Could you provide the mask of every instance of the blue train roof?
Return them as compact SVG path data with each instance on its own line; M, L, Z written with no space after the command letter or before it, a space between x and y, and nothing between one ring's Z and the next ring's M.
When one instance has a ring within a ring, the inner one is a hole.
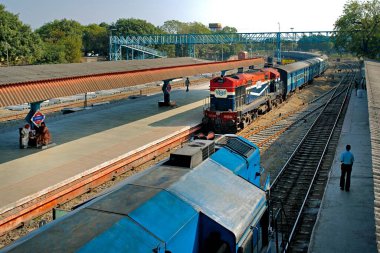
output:
M229 230L234 233L237 239L241 237L244 231L246 225L251 223L254 217L266 209L266 197L265 192L242 178L237 176L232 172L211 159L209 159L193 170L188 173L179 181L168 188L169 191L179 196L203 213L210 217Z
M310 64L304 61L300 61L302 62L297 62L285 65L280 65L276 66L277 69L285 71L289 73L296 71L300 69L308 67Z

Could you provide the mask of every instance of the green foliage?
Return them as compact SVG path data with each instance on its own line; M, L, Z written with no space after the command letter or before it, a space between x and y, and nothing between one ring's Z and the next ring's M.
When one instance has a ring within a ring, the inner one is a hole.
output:
M166 33L171 34L182 34L184 29L182 28L187 24L176 20L174 20L164 21L164 25L163 25L159 28Z
M242 45L195 45L196 53L196 57L200 58L204 58L214 60L227 60L230 56L235 55L245 47ZM172 34L212 34L213 32L206 26L198 22L192 22L186 23L175 20L170 20L165 22L163 26L160 27L160 29L167 33ZM175 45L175 56L187 56L188 50L188 45ZM237 33L237 28L225 26L222 30L214 32L217 33Z
M44 52L43 56L41 60L42 63L69 63L80 62L81 57L82 53L82 42L83 28L80 23L72 20L62 19L64 20L55 20L51 22L44 25L35 31L40 35L44 43Z
M112 34L122 36L130 35L134 35L153 34L158 34L163 33L163 31L152 24L144 20L131 18L129 19L122 19L124 18L117 20L115 24L111 25L110 29L116 29L115 33Z
M27 25L25 25L19 20L18 16L6 11L4 6L0 4L0 60L1 64L7 64L7 50L8 52L8 59L10 64L31 64L35 62L40 58L42 46L41 41L38 35L32 32L31 28Z
M83 50L85 55L87 55L87 53L97 54L105 56L109 55L108 54L109 46L108 48L109 41L107 28L109 28L103 24L103 26L95 24L91 24L89 25L84 27L83 36Z
M159 27L161 31L171 34L211 34L211 31L206 26L201 23L197 22L192 22L186 23L175 20L171 20L164 22L164 25Z
M59 43L60 44L48 43L44 43L43 50L43 56L41 60L40 59L40 63L66 63L67 61L65 57L65 48L63 44Z
M224 26L226 27L223 27L221 31L218 33L237 33L237 29L234 27Z
M311 36L304 36L299 40L298 41L297 46L299 50L304 51L318 50L326 53L330 53L333 47L333 45L329 37L321 35L315 35Z
M360 2L356 0L348 1L344 7L343 15L335 22L335 30L338 32L334 38L335 42L335 46L339 52L351 52L355 54L359 57L378 58L380 57L380 4L379 0L368 0L364 2Z
M209 28L201 23L197 22L189 22L191 23L186 23L186 24L183 28L182 33L187 34L211 34L211 30L209 30Z

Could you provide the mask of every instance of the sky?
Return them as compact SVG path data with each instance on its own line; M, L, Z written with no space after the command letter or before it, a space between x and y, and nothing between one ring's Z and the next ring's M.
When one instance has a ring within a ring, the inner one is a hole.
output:
M21 21L35 29L53 20L65 18L75 20L84 25L105 22L109 24L115 22L120 18L136 18L145 20L157 26L163 25L164 21L175 20L183 22L200 22L207 26L211 23L220 23L224 26L236 27L239 32L262 32L289 31L294 27L294 31L329 31L333 30L335 22L343 12L343 7L347 0L238 0L0 0L1 4L5 5L7 11L18 14Z

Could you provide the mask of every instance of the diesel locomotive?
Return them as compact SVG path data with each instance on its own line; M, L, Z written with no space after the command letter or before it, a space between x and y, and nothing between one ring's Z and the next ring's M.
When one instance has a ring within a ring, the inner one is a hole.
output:
M319 56L286 65L280 65L273 68L265 68L254 72L240 73L234 75L217 77L210 81L210 106L204 110L204 116L202 122L204 131L213 131L217 133L235 133L250 124L258 115L270 111L272 107L287 99L287 97L297 89L308 83L312 82L314 78L320 76L327 68L327 56ZM295 55L299 58L302 54L298 51ZM315 56L315 54L307 54L305 57Z
M130 178L120 185L85 204L75 210L35 231L4 249L4 252L124 252L190 253L199 252L211 253L244 252L248 253L259 252L271 252L274 248L270 239L271 232L267 196L269 188L269 177L265 176L264 171L260 166L260 153L258 147L244 138L233 135L227 135L217 141L199 140L188 143L170 155L170 158L160 164Z
M204 111L203 125L209 130L219 133L235 133L249 124L261 113L270 110L271 106L282 102L283 98L283 87L280 78L280 73L276 70L272 68L267 68L251 73L241 73L230 76L216 77L210 81L210 107Z

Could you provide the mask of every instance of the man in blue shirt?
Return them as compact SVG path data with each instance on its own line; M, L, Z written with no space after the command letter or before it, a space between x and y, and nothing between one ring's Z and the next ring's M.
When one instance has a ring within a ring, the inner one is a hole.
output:
M342 153L340 158L341 162L341 170L340 185L340 189L343 190L345 189L347 193L348 191L349 193L350 185L350 179L352 170L352 166L354 162L354 157L352 153L350 152L351 146L349 145L346 146L346 151Z

